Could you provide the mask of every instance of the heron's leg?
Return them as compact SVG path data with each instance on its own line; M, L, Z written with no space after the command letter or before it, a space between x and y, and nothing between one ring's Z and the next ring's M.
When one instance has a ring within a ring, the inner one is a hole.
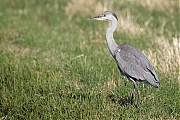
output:
M137 90L138 94L138 100L137 107L140 108L140 90L139 89Z
M134 87L132 94L131 101L131 106L133 103L133 99L135 95L136 89L135 88L135 84Z
M140 109L140 92L136 83L133 79L132 81L134 84L135 89L138 94L138 98L137 105L138 109Z

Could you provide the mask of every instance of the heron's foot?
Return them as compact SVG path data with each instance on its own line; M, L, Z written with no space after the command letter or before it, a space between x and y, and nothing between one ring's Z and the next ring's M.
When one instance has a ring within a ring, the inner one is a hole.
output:
M140 113L140 108L141 107L137 108L137 113Z
M140 106L137 104L135 105L137 109L137 113L140 113Z
M138 91L138 99L137 104L138 112L140 112L140 91L138 89L137 93Z

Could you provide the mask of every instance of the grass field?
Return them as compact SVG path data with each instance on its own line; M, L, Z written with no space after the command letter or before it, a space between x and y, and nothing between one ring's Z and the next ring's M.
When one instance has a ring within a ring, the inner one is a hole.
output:
M108 119L167 119L171 120L180 119L180 52L179 7L179 0L115 0L111 1L107 0L94 0L90 1L82 0L56 0L52 1L48 0L41 1L31 0L1 0L0 7L0 120L7 119L75 119ZM116 65L108 50L105 40L105 30L109 26L108 22L92 21L87 20L89 17L100 14L106 10L110 10L115 12L119 18L119 25L113 36L118 44L127 43L135 47L144 52L154 67L160 80L161 85L159 89L140 83L138 85L141 92L141 111L137 114L136 101L132 106L130 103L131 93L133 89L132 83L124 79L119 73Z

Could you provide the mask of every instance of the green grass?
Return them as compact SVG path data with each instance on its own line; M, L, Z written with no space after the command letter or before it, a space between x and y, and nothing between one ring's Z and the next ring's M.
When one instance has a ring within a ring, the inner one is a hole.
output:
M159 90L141 83L138 85L141 92L141 112L137 114L136 101L132 106L130 103L131 94L133 86L132 83L122 78L118 71L115 63L109 52L106 44L101 42L94 43L92 40L105 40L105 32L108 22L90 21L86 20L91 16L96 15L95 13L82 13L78 12L67 15L64 8L69 5L66 0L57 1L59 0L52 1L44 0L43 2L30 0L13 0L15 1L2 0L0 6L0 97L0 119L180 119L179 84L179 66L175 66L166 73L162 72L164 68L157 66L155 68L161 83ZM179 20L177 12L173 12L156 9L150 10L137 3L124 1L121 5L116 1L116 9L114 9L118 16L126 17L126 12L130 11L132 18L135 24L141 26L145 31L138 34L134 34L123 29L115 32L114 37L118 43L127 43L148 53L148 47L154 52L159 50L158 45L154 45L156 38L163 36L171 43L172 37L176 37L180 34L178 23ZM148 27L144 24L150 19L152 19ZM162 29L162 20L166 20L166 24ZM100 14L105 11L99 11ZM175 5L175 9L179 8Z

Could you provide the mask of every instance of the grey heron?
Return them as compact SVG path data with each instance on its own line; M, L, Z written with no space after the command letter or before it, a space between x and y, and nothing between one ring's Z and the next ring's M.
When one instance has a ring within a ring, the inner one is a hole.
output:
M113 34L116 28L118 23L118 19L115 13L111 11L106 11L100 15L91 17L87 20L107 20L111 22L111 24L109 28L107 29L106 34L106 39L107 45L112 56L116 62L118 68L121 74L127 79L133 82L134 88L132 93L131 102L132 103L135 93L139 94L138 95L137 106L139 110L140 108L140 92L139 90L136 82L144 82L149 84L157 88L159 87L160 83L156 73L153 67L145 55L139 50L127 44L122 44L120 45L116 44L116 43L113 37Z

